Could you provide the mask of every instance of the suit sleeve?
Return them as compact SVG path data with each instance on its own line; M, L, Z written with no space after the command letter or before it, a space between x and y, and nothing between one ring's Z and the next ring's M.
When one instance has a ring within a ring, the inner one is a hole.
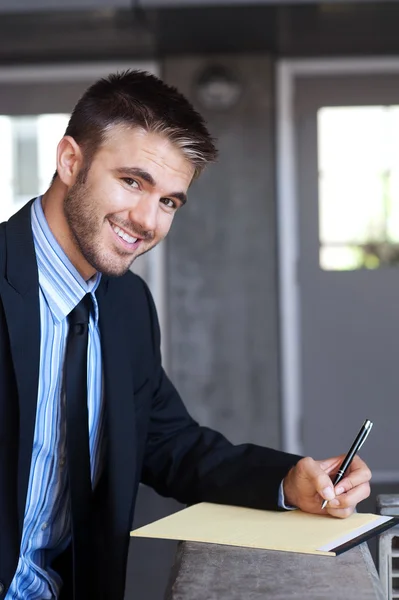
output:
M142 473L142 482L154 488L159 494L172 497L185 504L191 504L203 501L244 506L262 509L278 509L278 498L280 483L290 469L301 457L251 444L233 445L221 434L206 427L200 426L188 413L178 393L161 367L159 328L154 305L150 293L146 287L149 305L153 343L153 399Z

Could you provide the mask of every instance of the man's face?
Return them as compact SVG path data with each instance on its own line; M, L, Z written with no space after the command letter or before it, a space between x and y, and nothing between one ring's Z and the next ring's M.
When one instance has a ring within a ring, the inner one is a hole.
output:
M81 272L87 272L92 268L107 275L118 276L124 274L136 258L156 245L167 235L177 209L185 202L186 193L194 173L194 168L178 148L162 136L139 129L130 129L116 125L107 135L106 140L95 154L85 181L80 176L69 190L64 202L64 213L72 237L82 258Z

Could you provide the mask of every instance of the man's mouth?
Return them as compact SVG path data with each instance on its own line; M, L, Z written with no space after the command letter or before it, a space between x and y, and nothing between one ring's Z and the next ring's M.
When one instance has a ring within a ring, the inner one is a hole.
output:
M119 237L121 241L128 245L129 245L130 249L134 244L136 247L141 240L141 238L135 237L131 235L126 231L120 227L110 222L111 227L115 234Z

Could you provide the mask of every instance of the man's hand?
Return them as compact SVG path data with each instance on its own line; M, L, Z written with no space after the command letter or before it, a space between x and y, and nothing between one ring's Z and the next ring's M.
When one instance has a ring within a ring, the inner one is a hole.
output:
M306 512L318 514L328 514L340 518L345 518L351 515L360 501L368 497L370 493L370 486L371 472L363 460L357 454L354 458L343 479L339 482L334 490L332 481L344 458L340 456L320 461L316 461L309 457L303 458L289 472L284 480L283 485L285 504L297 507ZM321 510L321 504L324 499L329 501L325 509Z

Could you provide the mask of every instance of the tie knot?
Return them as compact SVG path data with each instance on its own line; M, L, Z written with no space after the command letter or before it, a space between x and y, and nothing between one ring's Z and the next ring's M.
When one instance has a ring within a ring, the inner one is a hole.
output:
M70 326L83 325L87 325L89 321L90 311L91 311L92 303L90 294L86 294L73 310L69 313L68 318Z

